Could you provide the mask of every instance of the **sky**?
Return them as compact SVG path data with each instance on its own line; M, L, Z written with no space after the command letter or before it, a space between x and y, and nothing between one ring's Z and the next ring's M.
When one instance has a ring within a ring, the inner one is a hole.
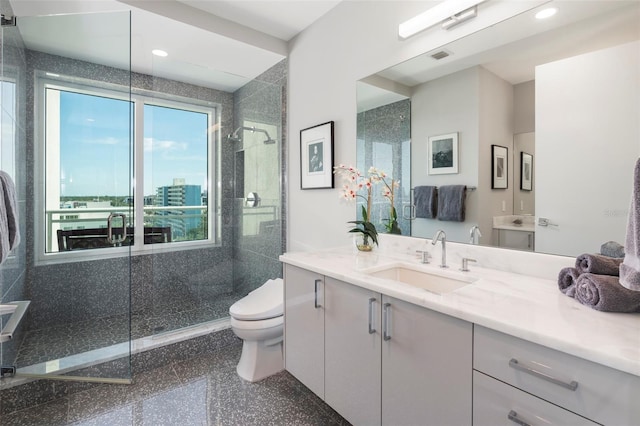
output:
M126 195L130 193L129 172L129 136L130 132L129 113L129 102L102 97L62 91L60 98L60 151L62 196L101 195ZM154 195L157 187L172 185L174 178L185 178L187 184L205 186L207 170L207 114L151 105L144 105L144 195Z

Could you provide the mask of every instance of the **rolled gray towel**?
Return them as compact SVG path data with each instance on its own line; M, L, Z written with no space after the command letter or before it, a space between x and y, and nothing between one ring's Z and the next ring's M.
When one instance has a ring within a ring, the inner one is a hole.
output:
M624 246L614 241L608 241L601 246L600 250L600 254L606 256L616 258L623 258L625 255L624 250Z
M558 285L561 292L566 295L570 297L574 297L575 291L576 282L580 274L578 272L576 268L571 267L567 267L560 270L558 277Z
M605 275L619 276L620 265L624 259L617 258L613 258L596 254L583 254L578 256L576 260L575 266L579 274L586 273Z
M608 312L631 313L640 312L640 292L630 290L621 285L618 277L609 275L601 275L588 273L584 273L578 277L575 288L575 298L581 303L594 309L601 311Z

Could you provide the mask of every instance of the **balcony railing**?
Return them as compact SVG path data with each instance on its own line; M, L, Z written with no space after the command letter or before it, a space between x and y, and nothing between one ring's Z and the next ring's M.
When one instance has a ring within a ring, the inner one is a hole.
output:
M47 232L46 248L47 252L55 251L53 245L57 241L56 234L57 229L63 229L71 224L76 226L85 224L95 228L107 227L107 218L112 213L118 213L125 214L128 224L133 224L132 217L134 213L134 208L125 206L123 207L79 208L72 208L49 210L45 211ZM163 223L167 223L172 222L177 223L194 218L199 218L206 217L208 210L207 206L144 206L144 226L157 226ZM153 214L157 212L164 212L161 215ZM68 219L64 216L73 216Z

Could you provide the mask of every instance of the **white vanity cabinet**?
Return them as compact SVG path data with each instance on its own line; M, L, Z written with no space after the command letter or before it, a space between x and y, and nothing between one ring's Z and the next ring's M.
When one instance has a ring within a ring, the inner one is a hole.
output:
M552 349L479 326L475 326L474 339L474 425L496 425L492 422L491 411L504 420L512 411L517 413L520 424L542 424L541 419L546 419L552 424L592 424L591 421L605 425L635 425L640 417L640 404L630 401L630 397L636 398L640 389L640 378L636 376L560 352ZM561 411L549 408L548 403L561 407ZM527 402L520 397L525 392Z
M428 309L328 277L324 277L287 265L285 271L285 355L287 370L309 387L347 420L354 425L470 425L472 416L472 324ZM324 393L316 392L319 371L324 375ZM324 364L319 364L318 352L320 342L324 342ZM319 311L323 313L324 330L317 325ZM318 292L319 308L315 308L316 282L320 283ZM324 339L317 336L324 332Z
M381 294L327 277L325 291L325 401L353 425L380 425L381 377Z
M285 265L284 272L285 281L284 292L285 344L285 368L307 387L320 397L324 399L324 365L325 361L324 336L324 311L322 307L324 300L324 276L313 272L289 265Z
M472 324L410 303L383 295L382 330L382 425L471 425L472 413Z

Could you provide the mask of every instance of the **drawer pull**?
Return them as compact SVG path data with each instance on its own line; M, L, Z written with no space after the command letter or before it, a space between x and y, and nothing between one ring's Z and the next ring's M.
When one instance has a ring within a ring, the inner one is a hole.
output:
M521 371L563 387L572 391L576 390L578 386L578 382L574 381L568 383L539 371L519 364L518 360L512 358L509 362L509 366L519 371Z
M373 297L369 299L369 315L368 332L369 334L373 334L377 331L376 330L373 326L373 305L376 301L377 299Z
M386 302L383 306L383 341L387 341L391 340L391 334L389 333L390 323L390 317L389 319L391 304Z
M519 418L517 412L511 410L508 414L507 418L511 421L521 426L530 426L529 424Z
M314 282L314 308L318 309L319 308L322 306L318 303L318 285L323 281L320 279L316 279Z

